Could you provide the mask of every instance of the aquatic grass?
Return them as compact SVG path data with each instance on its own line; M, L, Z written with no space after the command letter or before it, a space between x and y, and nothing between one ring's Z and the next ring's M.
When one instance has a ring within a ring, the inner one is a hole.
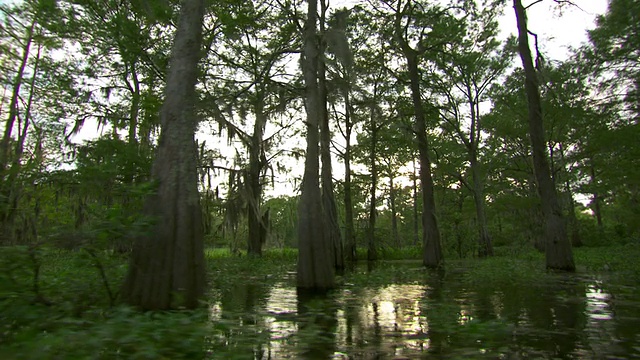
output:
M385 247L381 247L377 249L378 260L418 260L422 259L422 246L406 246L401 248ZM367 261L367 248L357 248L356 253L356 259L359 261Z
M386 261L387 260L373 263L363 262L359 262L354 268L347 272L339 279L342 284L354 285L360 287L374 287L387 286L391 284L424 284L431 275L433 271L425 269L420 261L412 260L394 260Z
M610 273L624 280L637 283L640 282L640 251L640 244L636 243L627 243L629 244L604 247L583 247L574 249L574 256L577 266L584 269L589 272L599 272Z
M296 261L298 256L298 250L294 248L272 248L264 250L263 256L265 259L269 259L275 261Z
M549 274L546 270L543 255L534 251L530 251L519 256L513 257L496 256L474 261L466 261L460 264L465 270L465 281L471 284L476 285L484 284L484 286L499 287L512 284L529 284L543 281Z
M232 256L232 254L229 248L215 248L211 247L205 249L205 257L209 260L224 258L228 258L228 257Z
M294 261L297 259L298 253L297 249L293 248L269 248L263 250L262 256L257 258L289 260ZM236 253L232 253L229 248L212 248L205 248L205 257L209 260L247 257L247 253L244 251L240 251Z
M241 282L267 282L271 283L285 280L287 275L295 271L296 259L296 255L291 251L280 252L278 251L266 251L262 257L241 256L233 255L229 253L225 256L221 256L221 252L217 251L207 256L208 275L211 287L221 289L227 289Z

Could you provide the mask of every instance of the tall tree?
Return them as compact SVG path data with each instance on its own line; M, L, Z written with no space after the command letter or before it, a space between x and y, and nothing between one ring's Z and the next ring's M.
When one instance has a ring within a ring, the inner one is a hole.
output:
M588 126L590 135L581 145L582 150L588 154L589 160L584 162L582 172L592 179L585 190L592 195L591 207L601 228L608 222L614 222L629 235L640 232L640 226L636 220L640 213L640 149L637 145L640 134L640 68L638 60L640 53L640 29L637 15L640 10L640 0L609 0L607 12L597 18L597 27L589 32L590 45L585 52L583 70L591 70L597 88L593 92L598 95L597 108L598 116Z
M483 257L493 255L493 248L487 222L485 198L485 173L483 167L481 149L483 130L481 104L486 101L486 91L506 69L512 57L508 47L501 48L501 43L497 40L498 30L497 18L501 13L502 8L498 2L491 2L480 8L478 4L472 2L467 10L467 20L463 37L457 41L463 45L451 46L444 55L435 55L434 60L439 70L433 81L438 84L437 91L443 94L444 101L442 116L446 122L445 127L466 150L469 164L468 169L472 179L469 184L461 175L460 178L473 195L476 212L476 221L478 233L478 256Z
M344 190L343 198L345 215L344 246L343 252L347 261L356 262L356 246L354 222L354 213L352 190L352 171L351 167L352 155L352 137L354 126L354 121L352 116L353 112L350 93L350 72L346 71L343 74L344 84L341 89L344 105L344 126L340 128L345 139L345 146L342 154L342 158L344 162L344 172L345 172L343 184Z
M345 37L346 19L335 21L335 26L329 32L326 26L327 0L320 0L321 7L320 14L320 32L322 40L319 49L320 55L320 60L318 65L320 98L322 102L319 110L321 111L320 142L320 148L322 164L321 174L322 184L322 197L325 225L325 230L331 244L334 266L337 271L342 271L344 268L344 260L342 240L342 236L338 219L337 207L334 194L331 149L331 131L329 122L328 103L328 88L326 75L327 61L326 47L331 34L333 39L338 38L342 38L340 42L332 41L331 44L340 43L346 43ZM338 56L343 52L333 49L335 54Z
M427 111L422 96L422 80L419 65L423 55L428 51L434 51L441 46L441 40L437 38L438 34L427 34L426 28L441 28L447 17L447 11L436 7L423 10L412 0L403 1L398 0L396 5L389 5L395 12L393 25L394 37L405 60L408 70L409 83L415 119L414 130L419 152L420 176L420 186L422 191L423 257L423 264L428 267L433 268L439 267L443 261L440 234L436 212L436 207L434 193L434 184L432 172L432 163L429 152L430 148L427 132ZM418 37L416 47L411 46L414 35ZM428 22L432 22L433 26L429 26ZM421 28L425 30L415 30ZM431 116L435 113L431 111Z
M116 130L125 129L129 144L134 148L140 143L147 147L152 143L151 134L159 128L158 105L152 104L160 94L166 78L166 69L171 43L164 30L171 24L172 8L165 3L144 4L135 0L124 3L116 0L101 0L97 1L77 0L72 1L66 0L67 4L61 5L62 20L54 26L60 29L61 37L78 47L83 60L73 79L81 84L80 89L84 96L76 101L84 103L83 110L70 116L76 123L71 133L77 133L88 120L93 120L104 126L109 126Z
M35 34L34 30L37 20L35 13L32 17L30 24L26 25L24 30L26 34L16 34L16 36L24 36L21 56L15 76L12 82L12 91L10 97L9 109L7 118L5 122L5 127L3 135L0 141L0 172L5 170L10 158L10 144L16 120L18 119L18 114L20 93L20 89L23 84L25 71L31 54L30 51ZM8 13L8 11L3 9L4 16L15 16Z
M344 106L343 122L338 122L338 126L345 141L344 147L340 154L344 164L343 198L344 206L344 251L346 259L352 263L356 261L356 233L354 223L354 195L357 190L354 183L352 164L354 160L354 145L352 140L358 128L359 117L356 111L358 102L357 93L361 89L370 86L368 78L362 74L369 73L379 65L377 51L382 51L377 45L375 35L377 29L372 24L372 18L369 12L358 6L349 10L339 10L334 16L335 25L331 30L337 30L337 32L331 32L331 51L336 53L336 61L333 79L337 84ZM338 104L333 104L333 111L338 119ZM347 34L348 41L335 41L342 39L343 32ZM354 57L358 57L358 63L352 62Z
M25 122L21 122L20 109L21 87L26 84L25 71L32 55L31 48L34 41L37 16L33 13L29 14L29 10L16 7L9 8L3 6L1 14L6 22L2 28L2 37L14 37L22 48L15 51L20 52L17 61L17 69L5 69L11 73L15 72L13 79L7 79L11 84L9 107L5 121L3 135L0 139L0 243L11 243L13 239L13 223L15 216L18 186L15 182L18 172L18 167L21 163L21 155L29 124L28 113ZM18 141L14 140L13 133L17 124L22 131L17 135ZM20 18L21 12L25 12L29 23L23 24ZM2 60L10 64L15 61L6 58ZM14 141L17 146L12 148ZM8 55L13 52L7 51ZM38 60L40 54L38 49ZM35 78L34 72L33 83Z
M195 87L198 76L198 65L202 52L201 48L204 0L183 0L180 17L175 36L161 116L161 133L157 156L153 164L152 177L158 184L156 193L149 197L145 205L145 213L156 220L149 233L138 238L135 244L128 273L123 286L123 297L127 303L145 310L173 309L181 307L196 308L205 288L205 266L202 219L198 189L197 150L194 136L197 124L195 109L196 99Z
M226 37L222 45L212 50L207 68L212 79L214 89L222 84L224 88L218 89L208 96L203 106L214 104L208 111L212 112L219 124L219 129L225 129L229 140L238 139L248 153L248 163L241 157L239 165L246 168L241 170L243 176L237 177L240 193L248 224L247 245L248 254L260 256L267 237L267 212L262 205L266 174L274 158L280 152L276 144L287 126L275 122L276 115L285 113L291 100L300 95L290 90L290 84L281 83L282 67L286 65L292 45L299 42L293 24L268 1L262 2L237 3L232 9L224 8L229 12L242 13L232 22L223 24ZM217 104L225 101L227 116L223 116ZM268 125L276 125L277 131L270 135ZM221 73L225 75L225 81L218 81Z
M372 261L377 260L376 234L375 233L377 213L377 192L379 171L377 162L378 142L379 132L381 128L380 119L380 115L378 109L378 82L375 82L372 97L368 105L369 109L369 124L370 145L368 151L368 156L370 175L370 187L369 192L370 196L369 205L369 211L367 233L367 260Z
M546 145L538 76L533 61L529 44L526 11L521 0L513 0L518 30L518 48L525 72L525 89L528 101L528 114L529 130L533 159L534 170L537 182L537 187L540 197L545 221L544 230L546 264L547 268L571 271L575 271L575 266L570 242L567 235L566 226L553 181L551 177Z
M324 290L335 287L334 273L334 262L332 256L332 245L325 229L319 178L320 165L319 160L319 127L322 121L322 111L323 101L318 82L318 66L321 56L317 29L318 17L318 11L317 0L309 0L307 16L303 36L303 51L301 63L305 82L306 110L307 117L306 126L306 140L307 144L305 160L305 165L298 214L298 239L299 245L297 271L297 288L302 289Z
M43 164L42 154L43 132L39 119L48 92L42 88L47 86L42 67L51 65L50 52L58 48L58 44L42 24L50 14L48 5L37 1L25 1L20 3L0 5L0 68L2 72L0 79L4 92L0 104L0 114L4 127L0 141L0 243L15 243L34 238L37 232L34 226L28 225L35 217L29 206L20 200L35 188L35 177L40 177ZM24 151L31 147L34 151ZM54 119L51 124L58 122ZM16 221L21 217L23 221Z

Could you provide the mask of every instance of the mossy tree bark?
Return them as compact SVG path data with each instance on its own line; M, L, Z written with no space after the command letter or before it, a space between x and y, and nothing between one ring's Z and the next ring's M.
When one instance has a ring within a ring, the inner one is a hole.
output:
M194 136L197 124L195 110L196 95L195 88L198 72L197 65L201 56L201 45L204 0L184 0L174 43L165 92L165 99L161 112L161 133L157 155L152 168L152 177L158 184L157 192L147 199L144 212L155 221L150 231L136 240L128 273L123 286L123 297L126 302L143 310L160 310L197 307L199 298L203 295L205 287L205 267L202 218L197 183L197 150Z

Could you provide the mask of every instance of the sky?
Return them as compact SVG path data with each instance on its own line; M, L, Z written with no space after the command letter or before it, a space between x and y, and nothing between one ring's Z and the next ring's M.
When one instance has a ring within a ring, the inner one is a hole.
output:
M540 35L546 49L552 59L561 60L568 56L567 46L571 45L576 46L582 42L587 41L586 30L595 26L595 16L604 13L607 8L608 0L571 0L581 9L571 6L560 12L554 8L554 0L545 0L528 9L528 17L530 30ZM515 33L516 27L515 16L512 8L509 4L501 21L501 29L504 34ZM0 0L0 4L13 3L21 0ZM534 0L523 0L525 6L534 2Z
M546 0L531 7L527 11L529 30L539 35L539 41L543 51L550 59L557 60L567 59L569 53L569 46L577 47L582 43L588 41L586 30L594 28L596 16L606 12L609 0L572 0L578 7L568 7L559 11L553 0ZM511 33L517 35L515 12L511 6L507 6L505 13L501 19L500 26L503 35ZM522 0L525 6L532 3L532 0Z

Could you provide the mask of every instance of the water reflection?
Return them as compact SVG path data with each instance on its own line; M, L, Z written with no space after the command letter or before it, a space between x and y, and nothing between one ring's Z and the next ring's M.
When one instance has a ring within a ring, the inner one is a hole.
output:
M610 295L602 287L602 281L596 280L587 286L586 296L587 300L587 313L590 319L594 321L601 320L612 320L613 316L609 303Z
M572 275L558 275L549 283L526 286L471 286L463 281L461 275L424 272L424 281L418 283L363 287L348 284L324 296L304 296L288 282L270 286L259 284L239 284L222 295L220 302L211 307L212 319L216 331L211 358L262 359L443 359L464 357L495 359L583 359L636 358L640 356L639 302L637 288L614 286L601 279Z
M311 294L298 291L298 297L297 308L299 329L296 335L298 340L297 347L298 358L309 359L330 359L336 351L337 306L337 304L334 297L327 294Z

